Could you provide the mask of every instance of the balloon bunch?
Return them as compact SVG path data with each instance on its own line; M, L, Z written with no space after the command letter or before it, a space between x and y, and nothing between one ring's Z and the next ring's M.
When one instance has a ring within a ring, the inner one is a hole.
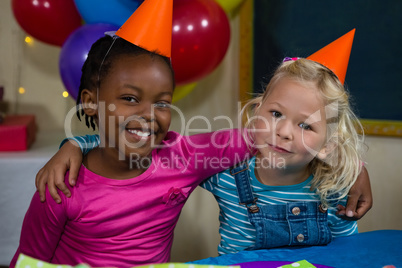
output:
M103 36L105 31L116 31L131 15L144 0L22 0L12 0L12 7L15 18L21 27L29 34L41 41L52 45L61 46L59 65L60 74L65 87L73 98L77 98L81 74L81 69L92 44L98 39ZM172 50L172 64L175 71L177 88L175 92L174 101L179 100L192 91L197 81L211 73L220 63L226 54L230 39L230 27L227 15L228 7L223 0L174 0L173 13Z

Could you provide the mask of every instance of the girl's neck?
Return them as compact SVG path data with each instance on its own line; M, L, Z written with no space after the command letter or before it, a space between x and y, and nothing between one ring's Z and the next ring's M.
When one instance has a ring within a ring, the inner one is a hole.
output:
M147 170L147 167L143 166L146 161L140 161L143 165L141 166L136 165L131 162L130 159L119 160L118 153L116 150L108 150L105 148L101 148L97 147L92 150L84 157L83 162L86 168L95 173L104 177L112 179L121 180L133 178L139 176ZM149 157L149 166L151 163L151 159L153 158Z
M265 185L274 186L286 186L298 184L304 182L311 174L307 166L299 167L264 167L259 160L259 156L257 154L255 164L255 175L259 182Z

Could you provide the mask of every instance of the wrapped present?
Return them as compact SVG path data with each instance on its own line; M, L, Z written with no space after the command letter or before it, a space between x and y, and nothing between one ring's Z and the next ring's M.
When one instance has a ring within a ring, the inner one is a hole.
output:
M8 115L3 118L2 124L1 122L0 127L0 151L26 151L35 140L36 134L36 130L35 115Z

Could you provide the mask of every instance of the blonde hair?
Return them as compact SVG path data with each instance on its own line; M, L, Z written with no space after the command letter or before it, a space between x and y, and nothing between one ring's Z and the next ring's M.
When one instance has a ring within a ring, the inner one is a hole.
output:
M250 120L258 111L261 105L270 94L276 83L284 78L291 79L300 83L311 82L315 84L321 95L325 105L327 114L335 114L335 117L327 118L327 141L326 146L331 148L330 153L324 159L314 158L309 165L310 172L314 175L311 188L319 194L322 204L326 208L346 196L356 180L361 171L362 163L362 154L364 147L362 126L351 108L349 100L349 95L335 74L328 68L316 62L305 59L299 59L297 60L287 61L282 63L275 72L264 93L250 100L243 108L242 113L246 113L247 119L246 127L250 129L254 129L254 120ZM245 140L254 141L252 130L246 138ZM362 133L360 136L358 132Z

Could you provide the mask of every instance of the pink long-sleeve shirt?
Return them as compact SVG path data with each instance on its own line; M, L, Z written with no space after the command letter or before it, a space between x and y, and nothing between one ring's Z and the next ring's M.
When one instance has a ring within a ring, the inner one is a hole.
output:
M70 199L61 194L62 204L55 203L47 190L45 202L41 204L38 193L34 194L32 201L24 219L19 247L10 265L13 268L20 253L51 263L75 265L85 263L93 267L129 267L152 263L169 262L174 229L183 206L189 195L204 179L229 167L246 157L247 149L239 130L229 130L189 136L182 136L174 132L169 132L162 144L170 146L152 151L152 165L140 176L125 180L115 180L95 174L82 165L76 186L71 188L67 182L68 174L66 176L66 183L72 194Z

